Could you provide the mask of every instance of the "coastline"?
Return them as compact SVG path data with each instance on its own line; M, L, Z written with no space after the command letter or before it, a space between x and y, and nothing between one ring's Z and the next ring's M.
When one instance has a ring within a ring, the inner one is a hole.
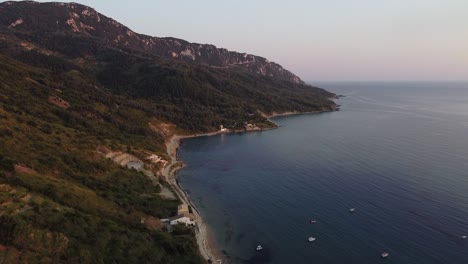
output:
M183 204L190 206L193 214L197 223L197 227L195 230L195 236L199 249L200 253L205 260L210 260L214 263L225 263L227 260L219 248L217 248L212 235L209 231L207 225L204 221L200 213L188 195L179 184L176 175L177 171L185 167L185 166L177 157L177 151L183 139L216 135L223 134L254 132L259 132L279 128L280 126L269 119L280 116L286 116L310 114L317 114L327 112L332 112L337 110L333 110L331 111L296 112L291 111L280 113L273 113L270 115L264 115L268 120L275 124L275 126L270 128L265 128L253 131L238 130L226 131L217 131L205 133L188 135L172 135L166 143L166 147L167 153L170 158L170 163L162 170L162 174L174 189L181 200Z
M173 188L182 202L192 208L192 214L194 215L197 226L195 230L195 236L199 249L200 253L205 260L212 260L213 262L219 260L223 261L223 256L220 251L216 248L212 238L208 231L207 226L198 210L188 195L179 184L176 176L176 172L185 166L177 159L177 151L180 145L182 139L206 136L210 136L227 133L220 131L201 134L185 135L173 135L166 143L167 154L170 156L170 163L163 169L162 174Z

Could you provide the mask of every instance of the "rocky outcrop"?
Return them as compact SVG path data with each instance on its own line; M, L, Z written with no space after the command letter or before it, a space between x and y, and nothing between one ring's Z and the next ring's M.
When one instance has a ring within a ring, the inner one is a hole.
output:
M171 59L204 64L214 67L231 68L236 68L260 75L289 81L295 83L304 83L301 79L275 62L271 62L265 58L249 54L230 51L213 45L192 43L179 39L153 37L136 33L127 27L112 19L101 14L90 7L74 3L41 3L30 1L15 2L9 1L0 4L0 26L20 32L68 32L100 38L108 44L140 50Z

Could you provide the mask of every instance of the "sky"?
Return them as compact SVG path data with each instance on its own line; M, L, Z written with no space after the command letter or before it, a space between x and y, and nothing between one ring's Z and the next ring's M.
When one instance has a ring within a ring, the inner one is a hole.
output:
M274 0L238 0L234 1L206 0L111 0L74 0L78 2L93 7L98 11L126 25L136 32L159 37L177 37L192 42L213 44L217 46L240 52L245 52L265 57L280 64L306 81L431 81L468 80L468 0Z

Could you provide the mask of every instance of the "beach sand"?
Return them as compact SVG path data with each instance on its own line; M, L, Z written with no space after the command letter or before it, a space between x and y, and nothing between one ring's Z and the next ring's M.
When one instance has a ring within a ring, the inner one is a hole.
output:
M163 174L169 182L174 188L184 204L191 206L197 225L195 232L197 242L200 252L204 259L208 260L211 259L215 264L219 260L226 264L226 261L218 248L216 248L216 244L212 241L213 236L210 234L207 226L203 220L199 212L185 191L181 188L176 179L175 173L180 169L183 168L183 164L177 160L177 150L182 139L203 136L209 136L224 133L220 131L221 132L214 132L210 133L185 136L176 135L172 136L166 144L167 152L171 159L168 165L163 170Z
M211 263L228 263L229 260L221 251L216 245L213 234L210 232L208 227L204 221L198 210L186 192L180 186L176 178L176 172L184 167L183 163L177 159L177 151L183 139L206 136L212 136L227 133L240 133L247 132L244 130L230 130L226 131L218 131L207 133L188 135L174 135L166 141L166 145L167 153L170 158L170 162L162 169L162 174L173 187L183 204L189 205L192 209L197 225L195 232L196 239L200 252L204 259L213 261ZM278 128L278 126L273 127L254 131L257 132ZM290 113L286 113L285 115L297 114L295 111Z
M191 206L197 225L195 234L200 253L206 260L210 260L214 263L228 263L229 259L221 253L221 250L216 245L213 234L211 234L208 227L201 216L198 210L186 192L180 186L176 178L176 172L184 167L183 163L177 159L177 151L180 145L181 140L189 138L207 136L211 136L226 133L236 133L245 132L245 130L231 130L229 131L218 131L207 133L188 135L174 135L166 141L166 145L167 153L170 158L170 162L166 165L162 171L162 174L173 187L184 204ZM283 113L274 113L266 117L270 120L271 117L280 116L304 114L311 114L322 113L320 112L310 112L306 113L294 112L285 112ZM279 126L277 125L273 127L254 131L258 132L278 128Z

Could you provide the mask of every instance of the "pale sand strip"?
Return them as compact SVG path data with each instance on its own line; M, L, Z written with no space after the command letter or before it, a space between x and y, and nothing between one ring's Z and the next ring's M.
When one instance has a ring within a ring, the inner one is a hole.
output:
M176 180L175 173L177 170L183 168L183 166L179 166L173 169L174 165L181 163L177 159L177 150L180 144L181 139L202 136L209 136L218 134L222 132L215 132L211 133L201 134L196 135L184 136L175 135L171 137L169 141L166 143L167 153L170 157L170 163L163 169L163 174L169 182L174 188L184 204L190 205L192 208L193 214L197 223L197 227L195 231L197 243L201 254L205 260L212 259L214 264L218 260L223 260L222 255L217 248L214 247L215 243L212 241L208 241L209 237L207 227L202 218L198 210L183 189L179 185Z
M176 179L175 172L185 166L177 160L177 150L179 147L182 139L206 136L211 136L226 133L233 133L244 132L244 130L238 130L234 131L218 131L209 133L189 135L173 135L166 143L167 154L170 158L170 162L163 168L162 173L173 187L184 204L190 205L197 224L197 228L195 233L198 246L201 254L206 260L211 259L215 264L217 260L221 260L224 264L227 260L216 246L216 244L213 240L213 236L209 232L207 226L204 222L198 210L186 193L179 185ZM271 121L270 118L277 116L312 114L322 113L324 111L318 111L314 112L305 112L307 113L294 112L274 113L266 117ZM276 127L266 129L258 130L256 132L272 129L280 127L276 125ZM181 166L173 167L178 164Z
M221 263L226 263L227 260L217 247L215 242L213 240L213 236L209 232L206 224L201 217L200 213L186 193L177 182L175 173L184 166L177 158L177 150L179 147L182 139L206 136L210 136L227 133L235 133L244 132L244 130L238 130L234 131L219 131L207 133L181 136L183 135L173 135L166 143L167 154L170 158L170 161L167 166L163 169L162 173L173 187L184 204L191 206L197 225L195 234L197 243L201 254L206 260L211 259L214 263L218 263L215 261L221 260ZM268 129L259 130L257 131L262 131L277 128L276 126ZM180 166L173 167L178 164Z

